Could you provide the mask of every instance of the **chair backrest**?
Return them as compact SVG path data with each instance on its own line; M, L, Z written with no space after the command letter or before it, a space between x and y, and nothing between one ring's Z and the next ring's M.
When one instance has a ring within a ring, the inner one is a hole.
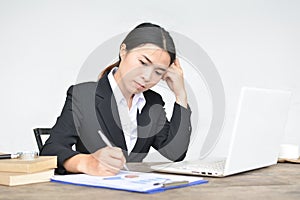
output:
M39 151L40 153L41 151L41 150L44 144L42 139L41 135L48 135L49 137L50 133L50 130L52 129L48 128L37 128L33 129L33 130L37 144Z

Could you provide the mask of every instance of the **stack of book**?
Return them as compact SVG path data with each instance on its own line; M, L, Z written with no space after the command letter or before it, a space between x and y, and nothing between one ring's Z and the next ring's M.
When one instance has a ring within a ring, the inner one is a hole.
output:
M14 186L19 185L35 183L44 182L50 181L50 179L54 174L54 170L57 166L57 156L41 156L31 160L17 159L0 159L0 185Z

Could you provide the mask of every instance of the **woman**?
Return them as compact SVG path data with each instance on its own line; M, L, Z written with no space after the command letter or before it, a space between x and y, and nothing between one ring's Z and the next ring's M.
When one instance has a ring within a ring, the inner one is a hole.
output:
M126 37L120 46L119 61L105 69L101 74L98 82L93 82L78 84L69 88L66 101L63 110L42 150L40 155L58 155L58 167L56 172L60 174L69 173L84 173L92 175L113 175L119 172L126 162L141 162L152 146L167 158L173 161L183 160L187 152L191 131L190 118L191 112L188 106L186 90L184 84L183 73L176 55L174 43L168 32L160 26L150 23L142 23L133 29ZM165 80L176 98L173 111L172 119L168 121L163 107L164 103L160 95L149 89L158 83L161 79ZM113 147L109 147L98 134L99 131L104 134L113 145ZM76 145L76 152L71 146Z

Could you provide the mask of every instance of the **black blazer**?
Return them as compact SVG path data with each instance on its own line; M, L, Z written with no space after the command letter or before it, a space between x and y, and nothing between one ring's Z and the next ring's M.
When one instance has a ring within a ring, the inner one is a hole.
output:
M106 146L99 135L97 130L101 130L104 133L114 146L117 146L123 149L127 162L139 162L143 160L149 151L151 146L160 152L165 157L173 161L178 161L183 160L186 154L189 143L191 131L191 125L190 121L191 111L175 103L171 120L168 121L163 107L164 103L160 95L151 90L144 92L146 103L141 113L137 112L137 130L138 136L137 141L131 153L128 156L124 134L122 130L116 102L106 74L97 82L89 82L75 85L70 87L68 91L64 107L60 116L51 130L49 137L42 149L41 155L58 155L58 166L56 173L62 174L66 173L63 164L65 160L79 153L92 153ZM76 146L76 150L71 149L74 144Z

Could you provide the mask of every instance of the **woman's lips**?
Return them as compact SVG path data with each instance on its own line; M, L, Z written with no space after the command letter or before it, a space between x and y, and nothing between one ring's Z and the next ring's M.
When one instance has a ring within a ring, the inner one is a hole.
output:
M139 83L135 81L136 85L137 85L138 89L144 89L146 87L144 85Z

